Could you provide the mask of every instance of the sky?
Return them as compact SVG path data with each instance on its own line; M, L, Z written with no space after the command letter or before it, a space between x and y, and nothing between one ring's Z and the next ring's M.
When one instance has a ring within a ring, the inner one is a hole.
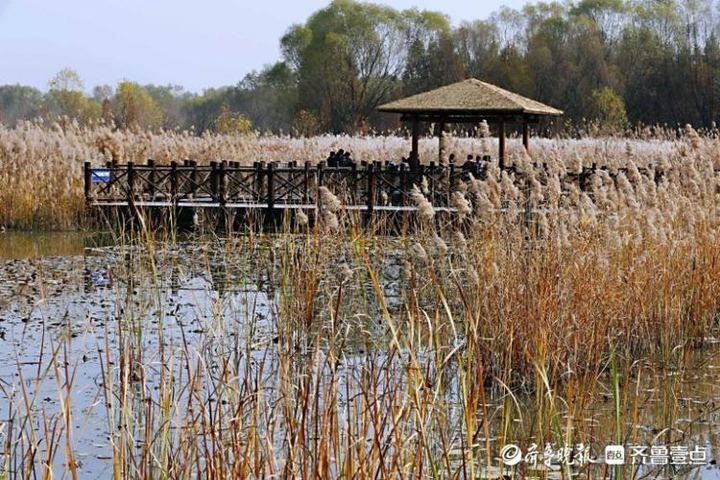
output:
M204 88L236 84L248 73L280 59L279 39L291 24L304 22L313 12L326 6L330 0L12 0L0 0L0 85L20 83L46 90L50 79L65 66L79 72L87 91L100 84L114 85L123 80L132 80L142 84L181 85L190 91L201 92ZM484 19L503 5L514 8L520 8L528 0L374 0L399 9L416 8L440 11L449 15L454 25L464 20Z

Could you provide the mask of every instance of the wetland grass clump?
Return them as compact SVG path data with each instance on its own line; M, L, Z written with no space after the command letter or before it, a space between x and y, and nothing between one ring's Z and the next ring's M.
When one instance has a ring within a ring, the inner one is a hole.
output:
M521 155L515 161L531 181L522 189L512 176L493 167L484 181L471 179L453 201L463 209L463 220L428 214L400 236L382 236L385 224L362 226L329 191L323 193L327 217L300 236L292 233L164 242L142 226L132 242L114 248L112 302L86 322L96 348L95 409L106 421L107 461L113 478L501 478L498 457L502 445L590 445L598 455L606 444L682 444L688 440L717 441L707 428L716 413L714 405L693 403L711 383L707 376L688 382L709 360L702 355L717 333L720 271L715 140L693 137L653 149L640 142L629 148L615 140L549 143L536 155L549 166L541 170ZM4 433L3 469L44 478L82 473L75 418L87 414L73 394L75 374L87 366L73 354L77 338L69 320L44 338L33 382L22 376L11 385L2 384L11 421ZM603 464L576 466L554 464L536 475L545 478L637 478L649 473L634 465L615 470ZM588 192L560 184L561 175L582 151L610 167L614 176L601 169L591 178ZM38 406L46 381L52 381L60 409ZM664 180L639 173L648 163L663 164ZM184 297L172 288L178 274L190 288ZM527 478L527 466L503 472L510 478ZM423 206L422 184L412 195ZM679 478L681 471L672 469L664 478Z
M252 309L231 313L214 304L201 332L190 339L183 328L175 348L149 349L153 334L144 329L124 344L119 375L103 382L117 406L111 424L128 426L114 430L123 453L114 455L121 477L200 476L211 478L320 478L381 476L471 478L494 471L498 447L511 442L597 445L651 441L635 426L648 424L670 429L678 417L676 401L686 387L668 380L691 367L696 348L716 327L718 245L699 225L695 241L678 242L672 250L646 232L622 238L602 225L583 225L566 240L553 239L556 229L528 236L524 219L515 223L473 224L460 234L429 227L409 237L386 238L369 235L342 236L320 229L311 235L245 238L216 245L202 260L209 269L238 269L247 273L240 283L257 283L259 271L270 286L274 305L265 325ZM650 412L645 390L656 389L664 403ZM148 265L142 285L154 285L156 272ZM588 414L608 403L607 415ZM595 466L591 473L604 477L603 466ZM147 251L161 256L162 246ZM670 444L676 438L659 433Z

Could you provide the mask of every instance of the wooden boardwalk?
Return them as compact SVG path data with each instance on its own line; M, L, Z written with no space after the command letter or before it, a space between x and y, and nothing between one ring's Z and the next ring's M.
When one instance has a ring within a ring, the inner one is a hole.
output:
M160 165L148 160L147 164L117 164L109 163L102 167L94 167L87 161L84 172L85 196L88 205L92 207L181 208L203 208L276 211L320 208L322 204L321 187L325 187L341 201L345 210L369 212L378 211L399 212L416 210L411 194L413 185L425 184L426 196L438 211L453 211L450 200L452 191L467 173L455 166L422 165L414 169L390 164L372 163L354 164L348 167L328 167L322 162L316 165L291 162L283 165L275 163L257 163L245 167L236 162L212 162L206 166L190 161Z
M204 166L190 160L182 163L158 164L150 160L145 164L124 164L110 163L96 168L86 161L84 171L85 196L88 206L107 212L119 212L122 218L132 217L140 210L162 216L169 212L174 219L185 218L201 209L209 209L241 218L247 214L257 213L273 224L285 213L293 214L300 210L313 220L323 208L322 187L326 188L339 199L345 211L361 213L365 220L384 214L395 218L413 214L418 208L412 197L413 186L421 186L425 197L440 214L455 214L451 194L461 189L460 184L469 180L471 174L480 181L485 179L484 163L475 164L471 171L456 165L443 166L432 164L415 166L374 163L362 163L344 167L329 167L323 162L316 164L290 162L286 164L256 162L252 165L241 165L237 162L212 162ZM562 194L567 195L568 185L573 184L592 198L591 178L603 169L617 186L619 173L629 174L625 167L611 173L606 167L593 166L576 173L566 173L561 181ZM529 189L527 176L512 166L505 169L519 188ZM639 174L659 184L665 175L662 170L649 167L637 169ZM527 214L545 211L542 205L533 207L515 206ZM534 165L542 184L547 165Z

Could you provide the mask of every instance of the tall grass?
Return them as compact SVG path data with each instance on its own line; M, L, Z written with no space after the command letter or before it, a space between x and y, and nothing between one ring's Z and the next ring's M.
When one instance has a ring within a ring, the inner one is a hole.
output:
M83 225L84 213L82 163L89 160L97 165L109 160L142 162L151 158L160 163L188 159L204 162L215 160L233 160L249 163L256 161L323 161L330 151L342 148L351 151L356 160L376 161L397 160L408 154L409 141L401 136L372 136L368 137L324 136L309 138L295 138L271 136L230 136L210 134L198 136L186 131L138 132L127 130L114 130L106 126L80 126L70 121L49 125L40 121L23 123L15 128L0 126L0 227L26 229L30 228L67 229ZM630 141L620 139L556 140L539 139L533 142L533 161L548 163L557 174L595 163L616 168L630 164L643 168L649 164L661 166L672 165L681 158L686 140L677 140L674 132L659 131L651 138L639 131L638 138ZM467 154L496 153L495 140L448 137L447 152L454 152L460 160ZM420 156L425 163L437 159L437 139L427 138L420 141ZM706 159L714 161L718 140L706 136L698 140L700 149L709 155ZM521 142L514 140L509 143L513 162L525 163Z
M690 411L696 423L684 426L685 440L701 434L699 421L713 414L712 408L695 411L681 403L689 387L672 379L703 363L696 355L717 330L719 271L717 140L691 131L678 140L557 140L541 143L530 158L516 148L511 158L529 178L525 187L493 166L486 181L470 181L452 200L466 215L462 220L435 215L418 185L413 195L422 211L417 230L391 239L375 234L372 226L364 228L325 190L323 219L306 235L250 236L214 242L191 251L161 242L143 227L132 245L118 247L129 263L115 267L115 310L109 311L97 345L100 370L98 389L110 444L108 455L114 478L470 478L499 475L497 453L505 443L573 445L583 443L597 448L616 442L649 444L659 434L667 442L679 441L671 432ZM3 161L17 142L25 142L24 156L55 172L97 154L97 138L117 137L125 155L174 158L320 159L335 142L346 142L361 156L377 159L399 154L385 146L394 139L310 139L194 137L180 133L147 134L25 124L16 130L0 130ZM73 404L73 369L81 366L70 355L71 335L59 336L40 360L34 382L19 378L16 392L5 387L12 421L3 456L6 471L38 476L81 475L71 430L79 413ZM82 214L71 201L79 193L52 180L46 191L30 183L32 162L3 164L3 182L26 184L60 200L28 216L19 209L2 210L6 225L73 225ZM211 276L221 273L235 285L254 285L264 293L238 297L213 293L208 302L189 302L191 311L179 318L165 287L168 270L197 269ZM608 166L615 179L600 169L587 192L561 184L567 172L592 163ZM60 413L35 408L40 383L56 380ZM665 176L661 183L638 168L662 166ZM609 466L582 467L600 478L611 478ZM456 140L451 149L481 148L473 140ZM615 471L625 479L639 475L636 468ZM571 468L566 466L558 475L570 479ZM517 479L527 470L506 472Z

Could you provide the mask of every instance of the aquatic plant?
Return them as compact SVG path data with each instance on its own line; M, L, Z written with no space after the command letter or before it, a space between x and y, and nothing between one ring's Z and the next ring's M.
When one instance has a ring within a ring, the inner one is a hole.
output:
M419 185L410 194L425 216L421 227L391 238L381 235L383 224L362 227L331 191L323 192L323 215L333 215L307 234L250 235L185 243L164 240L143 221L112 250L112 299L85 315L69 309L46 310L52 302L48 264L1 264L5 274L34 271L2 294L9 306L1 314L17 319L19 336L29 327L21 319L41 322L40 354L26 366L18 348L12 377L0 386L9 420L3 430L2 467L9 477L83 476L82 447L78 442L80 418L94 414L104 420L105 456L114 478L357 478L394 477L499 478L498 450L504 444L593 445L663 442L675 446L690 438L702 439L717 409L709 402L693 402L692 369L708 364L702 353L717 332L720 274L717 139L696 133L687 138L551 140L537 142L530 159L510 141L517 172L502 172L493 164L484 180L471 178L452 198L465 217L463 222L447 221L434 211ZM32 164L50 172L77 172L82 161L153 157L162 162L189 156L201 161L220 158L321 160L334 145L349 146L357 158L384 159L400 152L404 139L329 137L311 139L196 137L180 132L143 134L66 125L51 128L27 123L15 129L0 129L2 220L7 226L75 226L83 220L80 186L51 177L34 184ZM554 473L609 478L612 472L606 465L564 466ZM177 271L202 299L174 295L168 281ZM583 191L566 175L598 164ZM479 139L449 139L449 150L477 150ZM24 193L11 185L23 185L44 201L11 203ZM717 394L712 370L706 370L698 383ZM89 368L94 381L83 391L76 380ZM636 467L615 470L626 479L642 476ZM25 288L33 288L31 301L17 304ZM520 468L507 472L517 478L529 472ZM422 146L427 155L435 145L428 139ZM72 293L61 285L58 299Z

